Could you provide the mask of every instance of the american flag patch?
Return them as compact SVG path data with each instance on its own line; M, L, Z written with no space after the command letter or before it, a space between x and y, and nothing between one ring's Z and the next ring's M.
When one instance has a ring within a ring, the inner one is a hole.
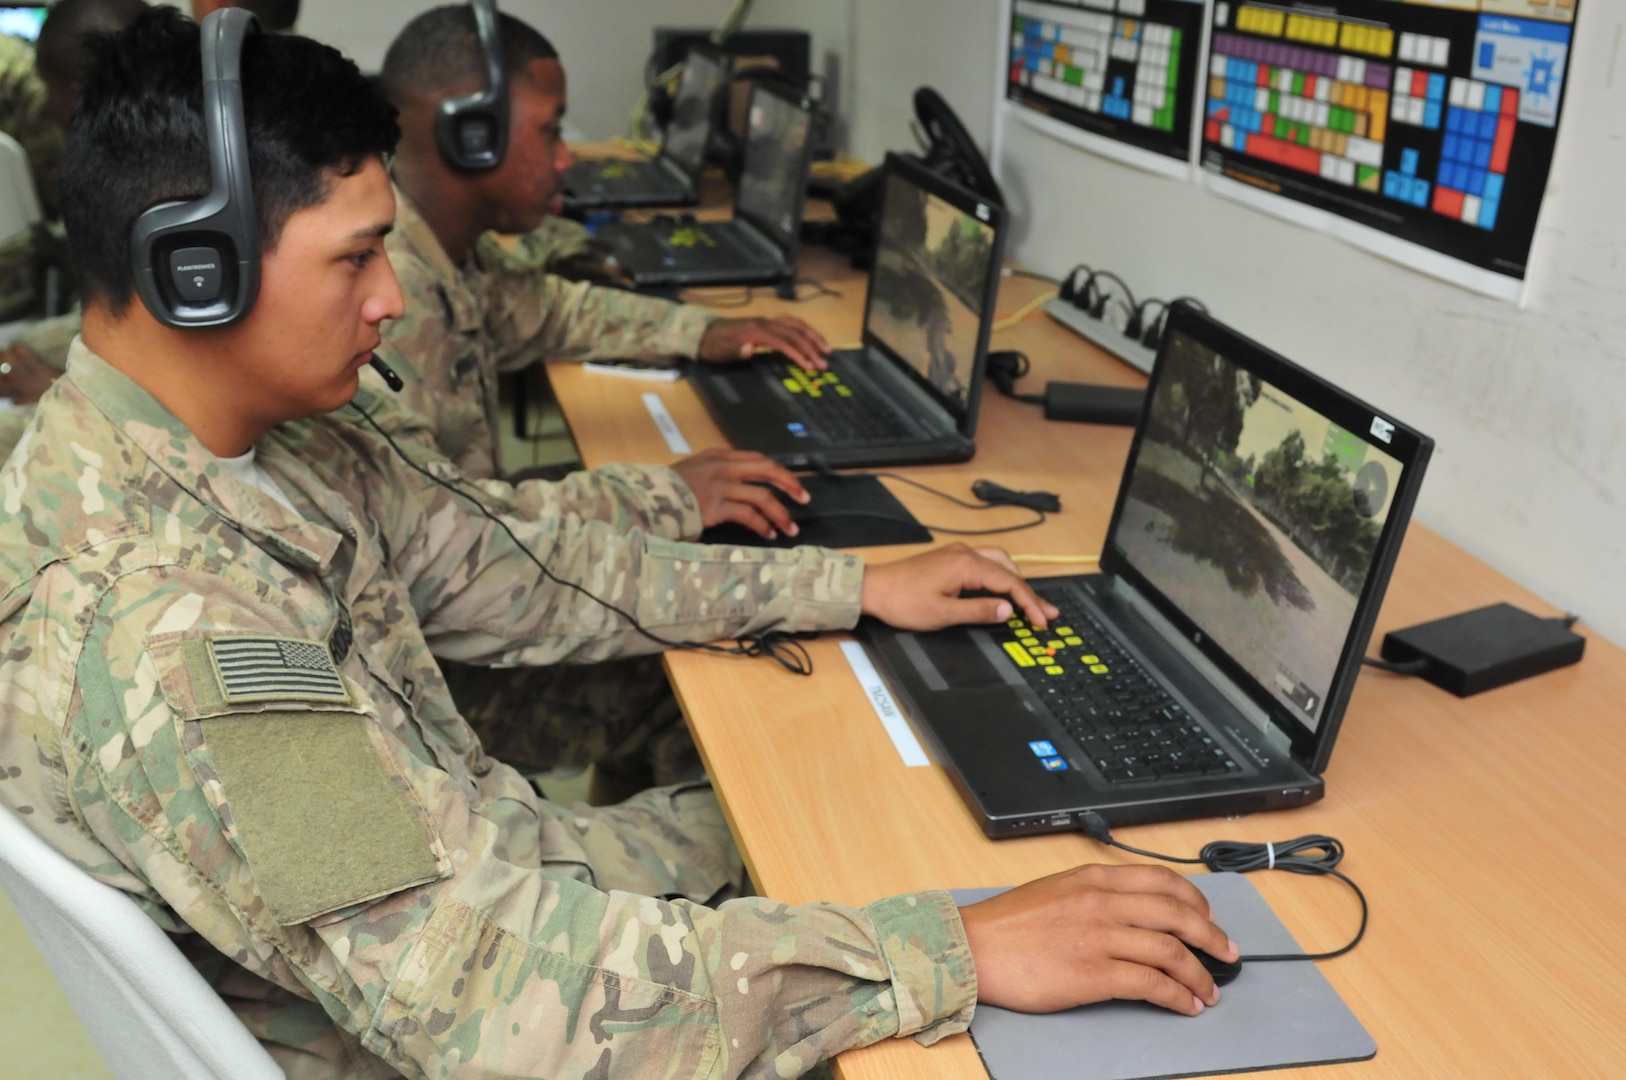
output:
M350 696L326 646L317 642L272 638L241 637L212 639L207 644L225 701L232 704L271 701L299 701L349 703Z

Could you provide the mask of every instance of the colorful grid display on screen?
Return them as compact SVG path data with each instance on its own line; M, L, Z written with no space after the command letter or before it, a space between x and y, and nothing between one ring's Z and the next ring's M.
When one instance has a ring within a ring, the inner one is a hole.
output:
M1078 108L1165 132L1174 131L1180 54L1186 43L1180 28L1138 18L1026 0L1014 3L1010 80ZM1132 76L1109 72L1109 63L1115 59L1134 65Z
M1525 153L1537 201L1548 169L1575 9L1574 0L1558 5L1537 0L1459 0L1451 5L1339 0L1307 10L1263 2L1233 3L1217 0L1214 11L1202 130L1203 143L1230 153L1219 161L1258 164L1260 181L1295 173L1315 178L1321 186L1289 186L1295 196L1359 219L1362 196L1493 233L1505 217L1507 185ZM1393 216L1379 213L1374 223L1404 233ZM1526 207L1521 217L1533 231L1534 208ZM1513 10L1536 18L1509 18Z

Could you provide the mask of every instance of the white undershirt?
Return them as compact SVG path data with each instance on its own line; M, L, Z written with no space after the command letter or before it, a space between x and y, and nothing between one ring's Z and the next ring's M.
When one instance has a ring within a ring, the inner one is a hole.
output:
M284 492L268 474L256 463L256 452L252 447L247 453L236 457L218 459L228 472L244 484L261 491L277 501L297 517L302 517Z

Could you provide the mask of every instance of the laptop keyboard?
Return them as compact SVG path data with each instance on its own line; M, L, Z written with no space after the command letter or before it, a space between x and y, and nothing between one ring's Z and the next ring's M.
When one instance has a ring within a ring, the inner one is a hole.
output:
M887 441L913 437L914 433L908 423L884 400L874 395L856 391L832 371L810 372L788 361L779 377L785 389L800 401L805 415L827 441L834 443Z
M992 634L1057 719L1075 739L1082 754L1096 766L1108 781L1140 782L1198 775L1224 775L1241 771L1239 765L1132 656L1118 646L1112 633L1088 611L1047 598L1063 610L1050 630L1039 631L1018 616Z

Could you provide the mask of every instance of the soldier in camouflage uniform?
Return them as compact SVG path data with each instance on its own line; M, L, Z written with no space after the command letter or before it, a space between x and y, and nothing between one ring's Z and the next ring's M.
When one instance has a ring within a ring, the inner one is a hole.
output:
M726 320L702 308L562 279L535 268L535 256L515 258L490 241L493 231L534 235L558 200L569 156L557 131L564 106L562 69L552 46L531 27L502 15L505 62L510 72L510 135L503 164L487 173L461 173L443 160L435 134L435 115L442 99L468 92L482 77L481 52L467 6L434 9L408 23L386 54L381 85L402 110L403 139L392 165L398 188L397 228L386 244L406 296L406 314L385 329L385 358L407 383L397 400L426 421L443 453L473 477L500 477L498 375L543 359L699 357L735 361L758 349L782 349L810 367L822 366L827 343L800 319ZM609 797L649 782L672 782L698 772L699 764L657 661L637 660L592 669L564 668L501 673L449 663L444 670L460 708L484 739L507 759L531 768L597 763L595 797ZM792 475L758 454L711 455L678 464L651 493L665 504L699 503L701 514L673 538L693 539L702 525L739 521L768 536L796 531L787 511L761 484L771 484L800 499L806 494Z
M435 657L518 664L600 659L653 647L618 609L671 640L850 626L862 611L915 629L1009 617L1015 603L1040 625L1053 615L1009 567L959 548L876 567L831 551L706 548L594 522L523 521L445 461L413 461L374 429L356 375L402 298L381 248L395 209L380 155L395 141L389 112L347 60L302 38L252 37L243 60L249 145L305 171L254 178L264 252L258 301L240 324L199 334L166 329L134 297L128 236L140 210L194 189L207 167L195 114L198 27L160 8L121 34L89 81L66 151L65 214L87 301L84 337L0 477L0 802L89 874L127 893L179 942L291 1077L793 1077L837 1051L898 1035L929 1043L965 1028L976 1000L1046 1010L1117 996L1146 998L1192 1015L1218 994L1182 941L1222 956L1236 955L1195 888L1160 868L1082 868L959 911L942 891L894 897L859 908L735 897L742 874L715 799L704 785L656 790L615 808L556 807L485 750L448 697ZM536 559L584 593L540 575ZM971 587L1013 598L960 598Z

